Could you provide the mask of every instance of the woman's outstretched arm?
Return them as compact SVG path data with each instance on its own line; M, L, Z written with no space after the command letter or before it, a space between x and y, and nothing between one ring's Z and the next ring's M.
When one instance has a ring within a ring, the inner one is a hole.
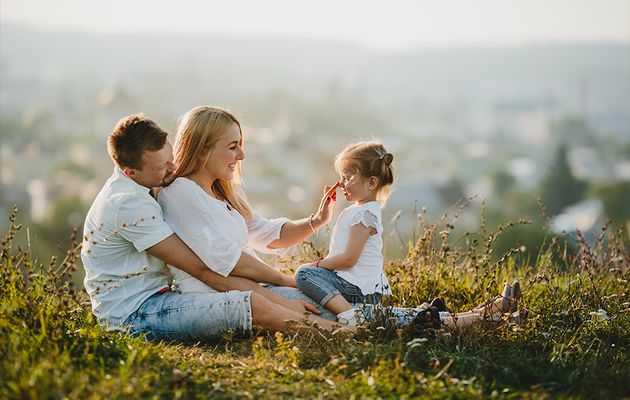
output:
M332 218L332 210L335 200L334 194L340 183L337 183L331 187L326 185L324 191L324 195L321 200L317 212L310 217L299 220L291 221L283 225L278 239L268 244L268 249L277 249L290 247L303 241L309 237L315 232L325 225L329 223Z

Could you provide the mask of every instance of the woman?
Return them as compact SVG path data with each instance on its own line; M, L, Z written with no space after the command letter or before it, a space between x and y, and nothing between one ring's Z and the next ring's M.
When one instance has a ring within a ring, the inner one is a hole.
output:
M214 271L224 276L233 275L248 278L258 282L266 282L279 286L272 291L283 294L266 293L269 299L295 311L311 311L319 313L317 307L306 301L307 297L297 290L287 288L294 285L293 278L282 274L264 263L256 255L254 250L270 253L301 242L331 220L333 202L329 195L325 194L317 211L308 218L293 221L283 218L268 220L252 211L240 186L240 162L244 157L243 148L243 138L239 121L230 113L224 110L207 106L200 106L186 113L180 121L175 147L176 179L159 193L158 200L163 210L165 219L181 239ZM212 289L183 271L171 267L174 282L181 291L206 292Z
M223 276L234 275L285 287L267 292L265 296L275 302L296 311L310 311L319 312L311 300L296 289L287 289L286 286L294 286L293 277L283 275L260 260L253 250L268 252L292 246L304 240L331 220L334 199L333 188L326 187L318 210L305 219L294 221L283 218L269 220L262 217L252 210L241 188L240 162L244 159L243 145L244 139L239 121L229 111L209 106L199 106L186 113L182 118L178 127L175 148L175 180L160 192L158 199L166 220L180 238L212 269ZM213 290L181 270L171 268L175 283L181 292L207 292ZM435 311L418 316L418 310L394 308L393 313L399 322L406 323L413 320L424 323L426 319L439 321ZM477 310L462 316L465 326L469 320L473 323L482 318L482 313L503 310L506 298L497 298L481 311ZM322 316L334 320L337 316L325 310ZM287 296L301 301L290 301Z

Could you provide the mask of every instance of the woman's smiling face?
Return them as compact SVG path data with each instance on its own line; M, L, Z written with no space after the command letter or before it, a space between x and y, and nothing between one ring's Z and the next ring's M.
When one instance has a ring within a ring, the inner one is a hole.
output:
M244 153L242 149L242 136L238 125L232 122L223 135L210 151L204 168L212 178L213 181L218 179L227 180L232 180L234 176L238 162L244 159Z

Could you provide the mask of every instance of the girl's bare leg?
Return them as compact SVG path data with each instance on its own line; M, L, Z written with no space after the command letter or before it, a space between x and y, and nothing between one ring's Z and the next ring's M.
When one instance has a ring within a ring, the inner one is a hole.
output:
M336 314L339 314L346 311L353 309L353 306L340 294L334 296L324 305L327 309Z

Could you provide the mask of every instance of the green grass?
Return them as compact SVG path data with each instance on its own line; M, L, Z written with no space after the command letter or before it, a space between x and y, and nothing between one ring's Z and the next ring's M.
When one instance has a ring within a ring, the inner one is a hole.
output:
M70 250L64 260L54 260L42 265L33 260L28 251L14 245L20 232L14 212L10 217L11 227L2 241L0 291L0 398L110 399L121 398L537 398L621 398L630 396L630 287L628 280L629 257L622 232L604 232L594 244L580 240L576 247L565 252L564 241L552 237L535 260L515 249L507 255L492 255L492 243L509 224L487 233L483 222L478 232L455 235L453 225L459 211L432 224L419 219L423 236L409 246L406 259L390 261L386 267L394 288L393 304L414 306L436 295L443 295L453 309L465 311L499 290L502 280L520 278L524 289L522 305L534 311L534 316L521 324L489 324L461 332L431 331L415 334L378 321L356 336L318 332L296 334L256 331L245 338L227 334L210 343L156 343L102 330L91 315L87 296L73 287L70 277L77 266L77 247ZM590 314L604 308L609 319Z

